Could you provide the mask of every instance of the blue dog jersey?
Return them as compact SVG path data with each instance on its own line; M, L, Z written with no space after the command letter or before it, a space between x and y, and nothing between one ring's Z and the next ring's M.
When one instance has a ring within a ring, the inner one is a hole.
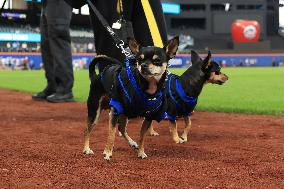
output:
M187 96L181 84L177 75L171 74L168 76L167 89L166 88L167 95L166 93L167 99L167 116L170 121L175 121L177 116L187 116L191 115L197 103L197 98L189 96Z
M126 67L119 65L111 65L104 70L101 74L101 79L102 83L110 98L110 106L115 109L115 114L118 115L124 113L127 117L132 118L142 116L149 120L155 120L159 122L166 117L165 87L157 91L155 94L151 95L143 91L140 86L144 84L144 86L148 86L145 80L139 76L138 70L134 67L130 65L129 60L126 60Z

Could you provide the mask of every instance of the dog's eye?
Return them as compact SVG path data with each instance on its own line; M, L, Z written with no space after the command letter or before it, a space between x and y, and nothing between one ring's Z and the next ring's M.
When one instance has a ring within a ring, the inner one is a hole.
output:
M220 73L221 72L217 71L216 70L215 75L220 75Z
M138 62L142 62L144 60L140 57L138 58L137 59Z
M158 63L162 60L158 58L157 58L153 60L154 63Z

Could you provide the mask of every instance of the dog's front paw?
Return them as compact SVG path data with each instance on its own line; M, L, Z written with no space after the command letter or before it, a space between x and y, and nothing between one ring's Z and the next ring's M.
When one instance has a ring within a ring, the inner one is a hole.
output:
M106 148L103 153L104 157L105 160L110 161L112 157L112 152L110 150L106 150Z
M154 130L150 130L152 131L149 131L149 135L152 136L159 136L159 133Z
M185 142L189 141L188 140L187 134L185 134L183 133L181 137L184 141Z
M121 132L119 131L118 133L119 137L122 137L123 136Z
M83 150L83 153L87 155L93 155L95 153L89 148L87 148Z
M144 159L148 157L144 151L140 151L139 149L138 154L138 158Z
M131 147L135 149L138 149L138 144L134 141L132 140L127 143L131 146L129 147Z

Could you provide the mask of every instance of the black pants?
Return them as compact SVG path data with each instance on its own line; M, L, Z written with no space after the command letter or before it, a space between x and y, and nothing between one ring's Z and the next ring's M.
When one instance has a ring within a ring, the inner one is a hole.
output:
M47 80L47 86L45 90L46 91L61 93L67 93L72 92L73 82L74 82L72 60L71 47L71 43L70 30L69 30L72 14L72 7L63 0L45 0L42 10L40 27L41 33L41 50L43 63L45 71L45 75Z
M134 36L138 43L143 46L153 46L153 36L151 35L149 27L151 27L150 23L148 23L140 0L122 0L123 4L123 12L125 19L131 21L133 26L133 30ZM90 8L91 18L94 31L95 41L95 45L97 54L103 54L117 59L123 61L125 57L115 45L114 41L106 30L101 24ZM110 26L119 19L119 14L117 11L117 0L93 0L93 2L96 7L108 22ZM158 28L160 37L165 45L167 40L167 36L166 27L161 5L160 0L149 0L150 5L156 21Z

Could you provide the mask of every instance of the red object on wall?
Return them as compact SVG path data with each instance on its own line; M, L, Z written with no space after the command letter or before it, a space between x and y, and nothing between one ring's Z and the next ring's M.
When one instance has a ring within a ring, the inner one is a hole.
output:
M259 41L260 33L260 25L257 21L253 20L237 20L232 23L231 30L232 40L235 42L255 42Z

